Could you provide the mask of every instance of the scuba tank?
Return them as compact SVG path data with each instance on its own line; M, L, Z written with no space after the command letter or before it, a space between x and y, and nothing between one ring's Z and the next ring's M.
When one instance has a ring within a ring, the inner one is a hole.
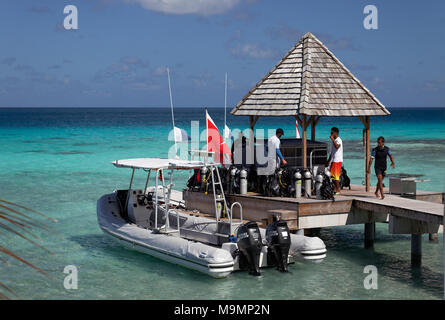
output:
M294 175L295 183L295 194L296 198L300 198L302 194L302 176L300 170L297 170Z
M201 190L199 191L205 191L206 189L206 182L208 169L207 167L203 167L200 169L201 185Z
M303 175L304 183L305 197L311 198L312 182L312 176L309 170L307 169L306 168Z
M235 193L234 187L236 172L237 172L237 168L233 167L230 171L230 181L229 190L229 194L231 194Z
M250 274L257 276L261 275L259 267L260 254L263 246L260 232L258 226L256 222L248 222L248 223L241 225L238 229L236 238L239 252L239 261L240 269L244 270L248 269Z
M240 194L247 194L247 171L244 169L242 169L240 173Z
M222 202L221 204L222 199L221 195L218 194L216 198L216 209L217 219L219 220L222 216Z
M315 184L316 198L320 200L322 199L321 189L323 184L323 179L324 179L322 174L320 173L318 173L315 178Z
M267 259L267 266L276 266L279 271L284 272L288 272L288 260L289 250L291 245L291 241L290 234L286 221L282 221L274 219L275 221L267 227L266 232L266 239L268 244Z

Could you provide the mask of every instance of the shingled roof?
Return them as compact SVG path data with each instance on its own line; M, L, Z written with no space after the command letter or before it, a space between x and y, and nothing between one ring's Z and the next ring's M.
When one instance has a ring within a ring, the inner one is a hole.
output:
M383 116L391 114L380 101L342 64L326 46L311 33L306 33L303 37L267 75L250 90L230 113L236 115L261 116L293 116L301 114L313 116Z

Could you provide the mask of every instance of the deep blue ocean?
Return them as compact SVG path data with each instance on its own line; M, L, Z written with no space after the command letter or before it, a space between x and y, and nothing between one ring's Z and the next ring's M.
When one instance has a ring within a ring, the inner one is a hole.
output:
M128 170L115 168L110 162L117 159L145 157L166 157L174 142L167 140L172 126L170 109L165 108L0 109L0 198L19 203L58 219L57 223L47 222L53 233L39 232L41 242L54 256L14 236L7 238L0 234L0 244L22 256L49 273L51 278L46 277L21 263L1 255L10 265L0 262L0 280L24 299L371 299L441 299L443 294L443 253L442 234L438 243L430 243L425 234L423 244L423 264L421 268L412 268L410 264L410 236L388 234L388 224L378 224L374 250L363 250L363 225L322 229L321 236L328 248L328 256L322 263L316 264L300 261L290 266L290 274L281 274L272 269L265 270L262 277L252 277L245 273L234 273L226 279L215 279L123 248L104 236L96 223L96 199L118 188L127 188L131 176ZM445 109L391 109L391 116L371 118L371 140L373 145L377 137L383 135L396 160L396 169L389 169L388 173L421 174L426 181L417 185L421 190L443 191L445 172ZM331 126L339 126L344 145L344 163L353 184L363 184L364 166L362 136L363 125L358 118L323 118L317 127L317 140L328 142ZM205 129L204 108L175 108L176 125L190 133L190 120L200 121L201 130ZM282 127L286 137L295 137L295 119L288 117L260 118L255 127L266 130ZM79 271L79 288L68 292L63 286L65 265L76 265ZM363 269L366 265L375 265L379 270L378 290L366 290L363 285L364 276ZM230 128L244 129L248 127L248 118L227 115L227 123ZM209 113L222 130L224 122L224 108L209 109ZM184 187L188 173L176 177L176 190ZM135 184L144 184L144 175L136 175Z

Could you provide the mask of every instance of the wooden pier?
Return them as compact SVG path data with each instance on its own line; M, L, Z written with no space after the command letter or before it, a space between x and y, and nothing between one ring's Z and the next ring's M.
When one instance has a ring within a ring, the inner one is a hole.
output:
M365 187L353 185L351 190L343 190L341 195L335 196L335 201L304 198L267 197L252 193L244 195L235 194L226 196L230 203L239 202L243 208L243 216L244 220L256 221L260 226L265 227L271 222L274 216L286 221L290 229L296 232L302 232L317 228L330 227L358 224L364 224L365 241L364 246L368 248L373 246L376 222L388 223L390 234L412 234L412 263L418 265L421 261L421 234L437 234L441 225L443 225L444 208L443 201L443 193L437 192L417 191L417 194L409 197L403 197L396 195L386 194L384 200L377 199L372 191L366 192ZM183 198L187 209L208 213L214 213L213 195L196 192L184 191ZM234 209L233 216L239 218L239 213L238 209Z

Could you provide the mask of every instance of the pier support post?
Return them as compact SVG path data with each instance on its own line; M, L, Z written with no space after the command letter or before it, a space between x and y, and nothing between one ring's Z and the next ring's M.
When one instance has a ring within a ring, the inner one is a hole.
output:
M422 251L422 234L412 234L411 237L411 262L412 266L419 266L421 265Z
M371 223L365 223L364 234L365 234L364 245L365 248L373 248L374 244L375 234L375 223L373 222Z
M438 234L436 233L430 233L429 236L429 241L434 242L438 242Z

